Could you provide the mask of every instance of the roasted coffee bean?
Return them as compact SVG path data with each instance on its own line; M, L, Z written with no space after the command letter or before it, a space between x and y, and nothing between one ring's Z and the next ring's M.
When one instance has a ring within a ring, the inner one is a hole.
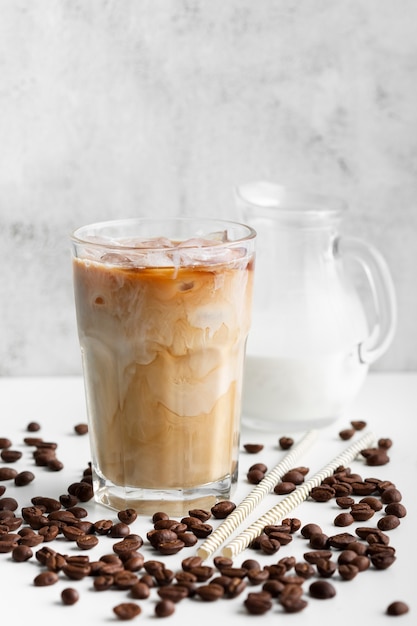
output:
M333 498L336 494L335 490L331 486L326 484L321 485L316 487L313 487L310 493L310 497L314 500L318 502L326 502Z
M303 557L308 563L313 564L317 564L319 561L331 559L332 555L332 554L331 550L314 550L316 551L311 551L304 553Z
M380 552L370 555L370 559L372 564L376 569L383 570L388 568L394 563L396 559L395 555L391 552L387 550L383 551L381 550Z
M388 515L394 515L398 518L402 518L406 516L407 512L406 507L402 504L398 502L394 502L389 504L385 507L385 513Z
M248 444L244 444L244 448L248 453L253 454L259 453L259 452L263 450L264 447L263 444L254 444L246 443Z
M209 536L212 532L214 528L210 525L206 523L199 522L198 524L192 524L189 528L189 530L193 532L198 538L205 538Z
M90 574L91 569L89 564L78 564L74 562L66 562L62 569L63 573L71 580L80 580L84 578Z
M137 581L130 589L130 594L132 598L137 599L145 599L149 597L150 593L150 589L148 585L141 581Z
M374 496L366 496L360 500L358 504L365 504L369 506L375 512L380 511L382 508L382 504L379 498L378 498Z
M33 557L33 552L29 546L27 546L20 544L15 547L12 552L12 557L14 561L19 562L23 562L28 560Z
M285 564L281 563L278 563L270 565L265 565L265 569L267 570L269 574L269 578L272 580L282 580L282 579L285 575L287 571Z
M259 538L259 544L261 551L265 554L271 555L275 553L279 550L281 546L280 542L276 539L271 539L268 535L264 535Z
M139 538L132 535L126 537L119 542L113 543L113 551L118 555L122 554L126 554L128 552L132 552L137 550L143 545L143 541Z
M9 463L13 463L19 460L22 456L22 452L17 450L13 450L9 448L5 448L7 449L2 449L0 455L3 461Z
M180 532L178 533L177 534L177 538L181 541L183 542L185 547L193 547L198 541L198 539L196 535L192 532Z
M94 494L92 485L84 480L79 482L73 483L68 487L68 492L72 495L76 496L80 502L86 502L92 499Z
M365 457L366 463L369 466L377 466L384 465L389 463L390 459L386 452L384 448L378 448L373 452Z
M91 535L83 535L79 536L76 540L77 547L83 550L88 550L93 548L98 544L99 540L97 536L93 535L89 534Z
M272 604L271 595L265 591L260 592L250 592L244 602L244 605L249 614L259 615L264 614L272 608Z
M287 556L282 558L278 561L278 565L284 565L285 568L287 572L294 568L296 563L296 558L293 556Z
M396 616L402 615L407 613L409 611L409 607L405 602L401 601L395 601L388 605L388 606L386 610L387 615Z
M259 584L263 584L265 581L269 579L269 572L265 569L260 569L260 567L247 570L247 577L251 584L255 585Z
M49 555L46 559L45 567L49 570L56 572L62 571L67 564L66 557L58 553Z
M327 581L323 580L319 580L310 584L309 589L309 593L311 597L318 599L330 599L336 595L336 591L333 585Z
M317 534L312 534L309 540L309 546L315 550L319 550L326 549L329 547L329 538L326 534L322 533L315 533Z
M141 613L141 608L138 604L131 602L125 602L117 605L113 607L113 611L118 618L122 620L129 620L134 618Z
M181 565L183 570L187 572L191 571L192 569L196 567L200 567L203 563L203 561L201 557L197 556L192 556L186 558L182 560Z
M110 530L113 526L113 524L112 520L102 519L104 520L99 520L95 522L94 522L93 526L94 528L94 532L98 534L99 535L108 535L110 531Z
M381 494L381 500L382 504L388 504L396 502L396 503L401 501L402 499L402 495L400 491L396 488L395 487L391 487L389 488L384 490Z
M61 599L63 604L66 605L74 605L79 599L79 593L76 589L72 588L66 588L62 590L61 595Z
M80 435L84 435L88 433L88 424L86 423L79 423L74 426L74 430L76 434Z
M41 528L38 530L38 534L43 537L44 541L44 542L48 542L53 541L57 537L60 532L60 531L59 527L55 524L49 524L51 525L46 525Z
M30 471L26 470L20 472L15 476L14 481L15 485L19 487L24 486L26 486L32 482L35 478L35 475Z
M12 442L9 438L5 437L0 437L0 449L6 449L11 447L12 446Z
M167 585L171 583L172 583L175 578L175 573L171 570L164 567L164 568L157 570L153 575L156 583L158 586Z
M341 482L337 482L332 485L332 486L335 492L335 498L342 497L346 497L351 495L353 491L352 487L349 483Z
M138 576L132 572L126 570L125 568L114 574L114 585L117 589L124 590L130 589L131 587L139 581Z
M249 483L254 484L258 484L262 481L265 476L265 473L260 470L261 469L250 469L247 473L247 479Z
M72 495L68 494L62 494L59 498L60 501L62 506L66 508L70 508L78 504L78 498Z
M122 522L118 522L118 523L112 525L112 526L109 530L109 536L113 538L119 538L121 539L127 537L130 533L130 528L127 524Z
M352 438L355 433L355 429L353 428L344 428L346 429L342 429L339 433L339 437L343 440L348 440Z
M363 526L355 528L355 532L358 537L365 540L369 543L373 543L377 542L382 543L388 545L389 541L389 537L383 533L379 528Z
M281 479L284 483L286 481L294 483L295 485L299 485L303 483L304 481L304 474L300 471L299 470L294 468L294 469L287 471L281 478Z
M171 616L175 611L175 604L170 600L161 600L156 603L154 611L156 616L162 618Z
M310 578L314 575L315 571L313 567L310 563L306 562L297 562L295 565L295 571L298 576L300 576L305 579L309 579Z
M188 515L191 517L196 518L201 520L199 521L206 522L212 516L211 511L210 511L203 509L193 509L188 511Z
M20 537L18 536L7 533L5 534L0 535L0 553L9 553L13 551L14 549L18 544L18 539L15 537Z
M129 508L119 511L117 515L119 520L123 523L127 525L132 524L137 518L137 512L132 508Z
M68 511L73 515L74 515L77 520L87 517L88 513L86 509L82 507L78 506L72 506L67 508Z
M352 505L350 513L354 521L366 521L373 517L375 510L366 503L356 503Z
M345 509L350 508L354 503L355 505L355 500L349 496L338 496L340 497L336 497L336 503L340 508Z
M212 577L214 572L214 568L210 566L206 565L200 565L198 566L192 567L189 571L195 576L198 582L206 582Z
M56 458L52 458L48 460L47 464L47 468L52 471L60 471L64 468L64 464L58 459Z
M337 549L342 550L347 548L348 544L355 540L355 536L349 533L345 532L346 533L340 533L329 537L329 546Z
M0 467L0 481L3 481L14 480L18 473L16 469L8 467Z
M112 574L101 574L94 577L93 584L95 591L105 591L113 587L114 577Z
M320 577L327 578L333 576L337 568L335 562L330 559L319 559L316 564L317 571Z
M354 518L351 513L346 512L338 514L335 518L333 522L335 526L342 527L348 526L352 524L354 522Z
M159 596L163 599L169 600L175 603L179 602L188 596L188 590L186 586L176 583L178 584L170 584L159 588L157 592Z
M358 431L362 430L367 426L367 422L362 420L353 420L350 422L353 428Z
M286 450L290 449L293 446L294 442L293 438L285 436L283 436L279 438L278 442L281 449Z
M29 446L37 446L41 444L43 440L41 437L25 437L23 440L26 445Z
M211 508L211 512L216 519L224 519L233 512L237 505L233 502L225 500L226 501L221 501L217 503Z
M12 512L18 509L18 502L14 498L5 496L7 497L0 498L0 511L8 511Z
M213 583L214 584L200 585L196 590L196 595L202 599L203 601L210 602L216 601L224 596L224 588L220 585Z
M366 496L370 495L375 492L375 488L373 484L369 482L363 481L356 481L351 483L352 491L354 495L362 496Z
M166 555L170 555L175 554L182 550L185 546L184 542L183 542L177 538L173 541L163 542L158 545L158 550L161 554Z
M151 545L156 549L157 549L160 544L168 542L177 540L177 534L169 529L163 529L159 530L153 529L147 533L147 538Z
M353 563L344 563L339 565L338 567L338 571L341 578L348 581L352 580L359 572L360 571L358 567L352 562Z
M37 422L36 421L32 421L28 423L26 429L29 432L37 432L41 429L41 425Z
M271 595L271 597L276 598L281 594L285 586L284 583L279 580L273 579L268 579L263 585L261 590L265 591Z
M392 530L396 528L400 525L400 519L395 515L390 514L392 515L386 515L378 520L377 527L382 531L387 531Z
M167 520L169 519L169 515L167 513L163 512L155 512L152 517L152 522L155 523L161 520Z
M279 601L286 613L294 613L299 612L304 609L308 605L307 601L300 597L292 595L287 596L279 598Z
M59 578L58 574L55 572L48 570L49 571L44 571L39 574L35 577L33 581L35 586L49 586L54 584L58 582Z
M297 518L286 518L282 520L282 525L286 525L289 529L288 533L289 532L292 534L299 531L301 527L301 522L302 521Z
M233 560L230 558L222 556L216 556L218 557L214 557L213 562L214 566L220 571L221 571L226 568L230 568L233 567Z
M294 491L296 487L296 485L292 482L286 481L282 481L275 485L275 486L273 490L275 494L280 495L286 495Z
M381 448L388 449L392 447L393 443L391 439L389 438L380 438L377 443L379 448Z

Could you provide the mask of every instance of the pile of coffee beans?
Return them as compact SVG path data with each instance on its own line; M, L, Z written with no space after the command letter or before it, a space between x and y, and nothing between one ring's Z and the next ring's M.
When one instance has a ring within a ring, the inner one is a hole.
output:
M73 605L79 600L80 594L76 582L90 577L94 591L117 590L126 594L124 600L114 605L113 612L118 619L130 620L142 613L141 602L154 598L154 615L160 618L172 616L180 602L188 600L200 603L209 603L242 596L242 605L248 614L265 615L277 604L286 613L301 612L308 606L310 599L327 600L336 596L337 580L350 581L371 567L377 570L388 569L397 559L387 531L397 528L407 513L400 490L390 481L363 477L348 467L340 467L311 492L310 499L319 503L334 502L341 510L333 520L334 529L360 523L352 532L343 531L327 534L314 521L303 524L299 518L285 518L279 524L266 526L249 547L255 554L238 564L225 557L214 557L212 564L207 564L197 555L182 558L180 570L170 567L169 556L195 546L211 534L214 521L225 519L237 506L231 501L221 501L209 510L191 509L182 519L173 519L163 511L155 512L151 520L152 525L143 537L131 531L138 514L132 509L118 511L117 520L106 519L90 520L84 504L93 497L91 466L87 465L78 482L70 483L66 492L57 497L36 496L22 506L14 497L7 496L5 484L12 480L17 487L32 482L31 472L18 472L10 465L22 456L14 453L11 440L4 436L0 440L1 457L4 463L0 468L0 553L9 554L17 564L34 559L41 568L32 581L36 587L52 586L63 579L70 584L61 591L62 605ZM34 449L33 458L36 466L55 472L63 467L57 456L57 444L33 436L25 438L24 443ZM278 495L286 495L304 481L310 469L300 466L287 471L274 491ZM377 465L375 454L384 465L392 440L380 439L376 448L361 452L366 465ZM306 542L302 559L291 555L286 547L285 555L278 559L275 555L284 547L290 546L296 536ZM247 479L252 485L260 482L269 469L262 463L257 463L248 470ZM53 542L58 537L77 547L77 553L69 555L56 550ZM103 536L112 539L111 546L98 558L90 558L88 552L104 541ZM386 614L401 615L408 611L408 606L398 599L387 607ZM250 454L260 453L264 447L260 444L250 444L244 448ZM278 443L283 450L294 444L290 437L281 437ZM76 425L75 432L81 435L88 433L86 425ZM362 422L352 422L352 433L364 427ZM40 431L38 423L30 422L28 432ZM260 564L266 557L273 557L267 565ZM150 549L156 558L145 558ZM376 513L378 518L377 524L370 524ZM349 438L344 431L341 439Z

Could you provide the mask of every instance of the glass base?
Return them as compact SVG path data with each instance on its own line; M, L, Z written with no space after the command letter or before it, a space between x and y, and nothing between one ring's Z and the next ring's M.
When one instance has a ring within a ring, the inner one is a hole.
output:
M93 484L95 501L105 506L118 511L130 508L134 509L138 514L148 515L152 516L155 512L162 511L173 517L181 517L187 515L190 509L199 508L210 510L218 501L230 499L235 486L237 477L230 475L223 478L221 480L187 489L146 489L118 486L98 475L93 471Z

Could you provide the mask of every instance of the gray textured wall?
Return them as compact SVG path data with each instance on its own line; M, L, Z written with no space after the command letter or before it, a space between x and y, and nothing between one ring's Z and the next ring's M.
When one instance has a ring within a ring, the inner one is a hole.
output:
M232 188L239 183L261 178L338 193L351 203L346 230L375 244L389 262L396 286L399 304L399 327L393 345L374 368L384 370L417 369L417 292L416 285L417 249L417 2L411 0L141 0L0 0L0 232L2 252L0 291L0 375L69 374L81 371L73 307L68 232L85 222L121 216L194 213L235 217Z

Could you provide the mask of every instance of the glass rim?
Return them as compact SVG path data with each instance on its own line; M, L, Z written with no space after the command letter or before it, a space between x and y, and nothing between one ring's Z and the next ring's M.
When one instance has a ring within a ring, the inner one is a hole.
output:
M146 249L147 251L160 250L157 246L148 246L144 248L138 244L124 244L123 242L100 240L94 238L100 236L100 231L107 228L118 227L125 225L142 225L161 224L161 233L153 235L144 234L143 238L148 240L159 237L170 238L164 231L163 226L176 223L190 224L211 225L224 228L227 233L234 228L242 229L242 234L234 239L220 240L213 240L213 245L205 245L205 249L224 247L245 243L255 239L257 234L254 228L242 222L227 219L186 216L172 217L144 217L113 219L89 223L74 229L70 235L70 239L74 245L85 245L114 250L137 250ZM207 229L200 234L191 234L187 237L191 240L209 235L211 231ZM177 245L164 247L164 251L177 250ZM140 233L131 235L127 232L124 236L125 238L140 237ZM196 244L188 247L192 249L202 247ZM82 233L91 231L88 235ZM187 241L183 238L178 241Z
M235 188L235 193L238 200L247 205L252 205L265 215L274 212L286 217L317 219L342 216L347 210L347 204L342 198L331 194L324 194L303 190L297 190L293 188L263 181L258 181L241 185Z

